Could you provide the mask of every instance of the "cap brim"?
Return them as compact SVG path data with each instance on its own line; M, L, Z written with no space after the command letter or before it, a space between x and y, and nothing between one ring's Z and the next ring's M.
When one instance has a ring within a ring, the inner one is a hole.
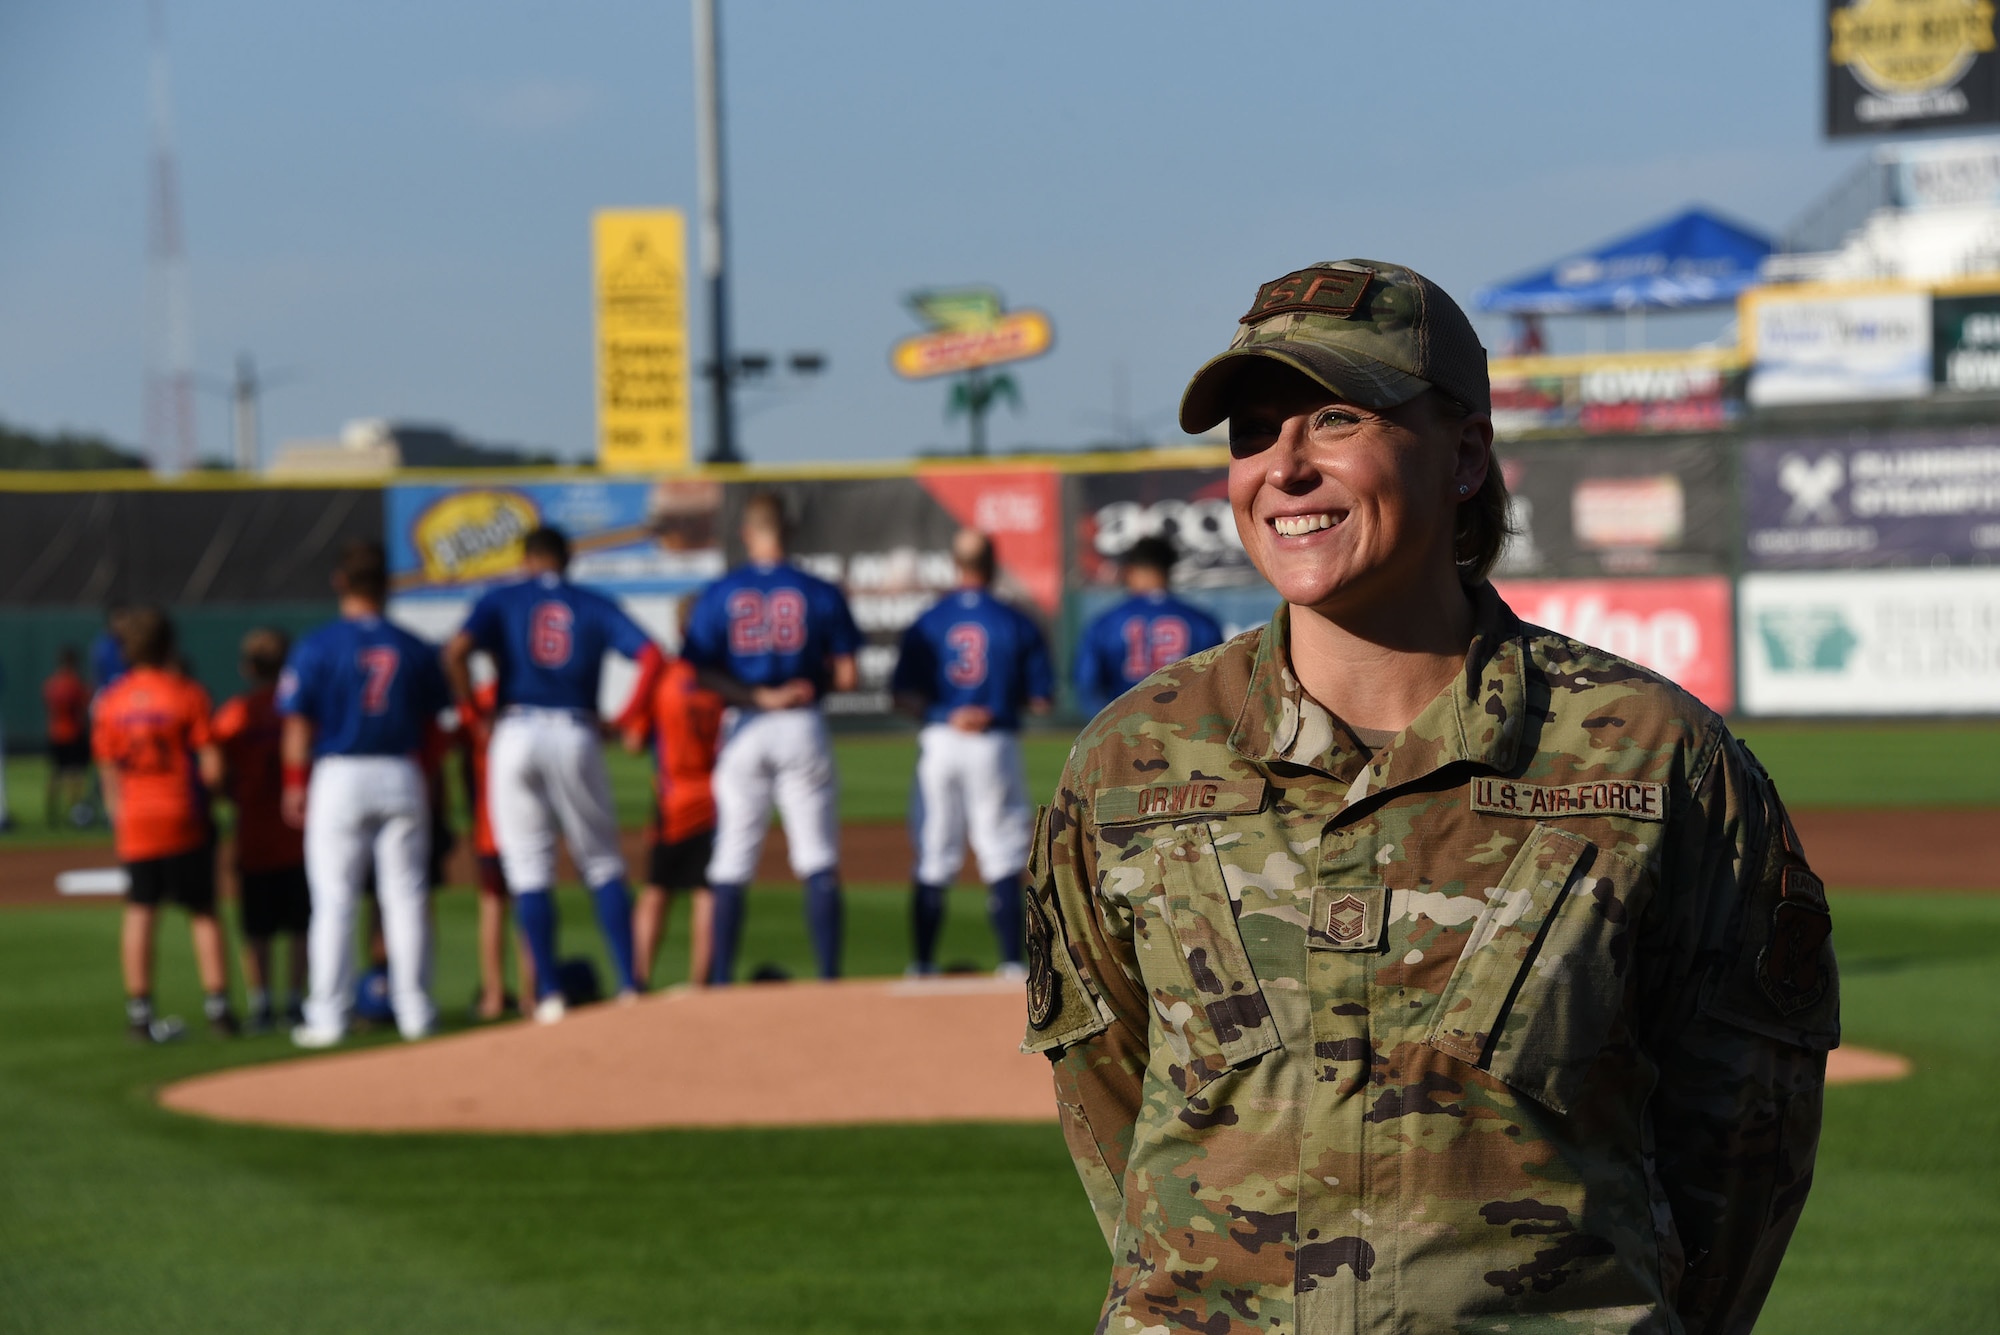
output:
M1392 407L1408 401L1430 387L1430 382L1375 359L1318 343L1281 340L1232 349L1215 357L1198 370L1186 388L1178 411L1182 431L1193 436L1210 430L1229 416L1231 384L1251 358L1274 361L1293 369L1345 401L1376 408Z

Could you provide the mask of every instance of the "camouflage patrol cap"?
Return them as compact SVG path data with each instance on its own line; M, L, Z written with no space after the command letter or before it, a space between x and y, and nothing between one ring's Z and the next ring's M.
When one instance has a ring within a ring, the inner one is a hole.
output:
M1395 407L1433 386L1476 412L1490 413L1490 392L1485 351L1462 309L1439 286L1408 268L1373 260L1352 259L1319 263L1261 285L1229 349L1204 365L1189 382L1180 406L1180 426L1191 435L1211 429L1229 415L1229 387L1249 358L1266 358L1291 367L1345 400L1370 407Z

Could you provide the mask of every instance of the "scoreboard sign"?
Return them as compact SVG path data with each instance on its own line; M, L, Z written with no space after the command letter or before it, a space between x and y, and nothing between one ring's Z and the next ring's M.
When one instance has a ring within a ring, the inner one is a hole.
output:
M1988 0L1827 0L1826 134L1834 138L2000 123L2000 64L1995 55L1995 6Z

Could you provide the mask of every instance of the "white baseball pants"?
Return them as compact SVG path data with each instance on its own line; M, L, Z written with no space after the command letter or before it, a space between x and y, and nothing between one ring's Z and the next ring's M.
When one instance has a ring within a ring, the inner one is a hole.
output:
M518 890L552 889L556 867L556 840L558 828L585 883L593 889L626 874L607 772L595 723L589 716L562 710L509 708L494 725L488 759L488 804L496 845L508 885Z
M950 884L961 868L968 836L983 881L989 883L1022 871L1027 863L1033 823L1019 734L1005 731L967 733L938 722L922 727L911 811L911 836L916 855L915 880L930 885Z
M388 956L389 992L398 1028L405 1038L422 1037L433 1028L436 1012L429 994L430 947L426 876L430 842L430 822L426 789L419 766L407 757L327 756L315 762L309 783L304 843L312 912L308 933L309 989L304 1018L311 1028L344 1034L354 999L354 919L367 874L372 864Z
M800 880L837 867L837 777L827 725L816 707L773 711L733 709L725 716L724 739L713 775L718 827L707 875L710 885L742 885L753 879L774 802L784 825L791 868Z

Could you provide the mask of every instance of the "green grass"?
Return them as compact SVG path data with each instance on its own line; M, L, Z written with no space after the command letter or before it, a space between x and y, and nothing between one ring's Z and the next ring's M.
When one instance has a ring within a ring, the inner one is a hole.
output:
M222 1126L161 1112L150 1100L158 1085L193 1072L292 1055L278 1038L135 1049L119 1033L114 908L10 910L0 923L0 1331L632 1331L1051 1331L1089 1328L1108 1262L1053 1125L679 1132L555 1137L341 1136ZM2000 1274L1987 1259L2000 1230L2000 897L1845 895L1836 900L1848 1041L1908 1053L1918 1068L1907 1082L1831 1089L1816 1188L1759 1332L1983 1330L2000 1307ZM850 896L850 969L892 973L903 963L906 902L901 894L859 891ZM810 964L796 893L756 894L744 954L804 972ZM455 891L440 898L439 994L455 1014L471 992L471 896ZM955 897L944 955L983 964L993 957L975 893ZM162 1001L187 1012L197 997L184 936L174 922L162 941ZM597 947L585 900L571 893L562 904L571 949ZM676 930L662 958L676 977L685 939Z
M914 734L906 733L843 735L835 742L841 782L840 809L843 822L901 822L906 820L916 753ZM16 829L0 836L0 854L6 849L60 845L110 845L109 831L101 827L79 831L48 823L45 814L46 761L40 756L16 756L6 762L7 789ZM636 829L646 823L652 806L650 759L613 748L606 750L616 809L621 826ZM1024 743L1031 791L1040 802L1054 790L1072 738L1067 734L1029 734ZM450 787L456 823L463 829L462 790L454 765ZM228 808L225 802L216 809L226 824Z
M0 929L0 1332L341 1331L1035 1331L1089 1328L1107 1261L1054 1125L655 1133L556 1137L336 1136L220 1126L160 1112L152 1091L186 1074L292 1055L279 1038L134 1049L119 1028L115 906L7 911ZM2000 1273L1987 1258L2000 1234L2000 897L1837 895L1847 1040L1909 1054L1918 1068L1908 1081L1831 1089L1816 1188L1759 1332L1984 1330L2000 1306ZM2000 724L1883 727L1759 725L1744 731L1797 806L2000 804ZM846 820L901 820L914 751L910 737L846 737L840 743ZM905 896L861 890L849 896L849 971L894 974L906 956ZM742 958L806 973L811 965L796 892L756 893ZM454 891L440 896L438 992L454 1022L472 993L472 896ZM171 917L161 943L161 1004L187 1014L198 1001L184 932ZM975 892L955 896L943 956L989 966L993 956ZM38 762L17 758L7 766L23 841L40 821ZM1051 789L1069 740L1052 734L1027 744L1034 791ZM563 896L570 950L599 950L585 899ZM643 766L614 760L623 817L645 810ZM662 955L663 982L684 975L685 929L678 921Z
M222 1126L160 1112L150 1099L159 1084L202 1070L293 1055L279 1038L224 1043L201 1034L174 1048L136 1049L120 1035L113 908L11 910L0 924L0 1332L599 1331L1030 1331L1088 1329L1102 1288L1106 1256L1053 1124L518 1137L337 1136ZM898 893L850 895L850 966L855 972L896 973L904 961L907 900ZM743 958L810 969L798 895L776 891L755 895ZM455 1013L471 993L471 896L455 892L441 898L439 992ZM954 900L943 957L993 962L977 894ZM186 1013L198 997L178 922L163 938L161 1000ZM562 905L571 948L596 944L585 899L569 894ZM679 964L685 937L675 935L662 962Z
M1907 1054L1916 1068L1908 1080L1830 1089L1816 1185L1763 1320L1759 1335L1815 1335L1819 1332L1992 1330L2000 1307L2000 1270L1991 1261L2000 1233L2000 897L1836 895L1835 940L1841 956L1845 1042Z
M1788 804L1796 808L2000 806L2000 722L1970 721L1925 724L1743 723L1736 728L1775 776ZM898 822L906 820L915 753L913 733L843 734L835 741L841 781L840 811L843 822ZM0 836L0 848L66 844L109 845L108 831L50 828L43 815L46 764L40 756L16 756L5 763L15 831ZM613 748L608 755L620 823L631 829L645 823L651 798L648 761ZM1031 795L1044 802L1053 791L1073 737L1068 733L1026 734L1024 745Z
M1834 808L2000 806L2000 721L1967 720L1919 724L1739 722L1734 729L1770 771L1789 806Z

